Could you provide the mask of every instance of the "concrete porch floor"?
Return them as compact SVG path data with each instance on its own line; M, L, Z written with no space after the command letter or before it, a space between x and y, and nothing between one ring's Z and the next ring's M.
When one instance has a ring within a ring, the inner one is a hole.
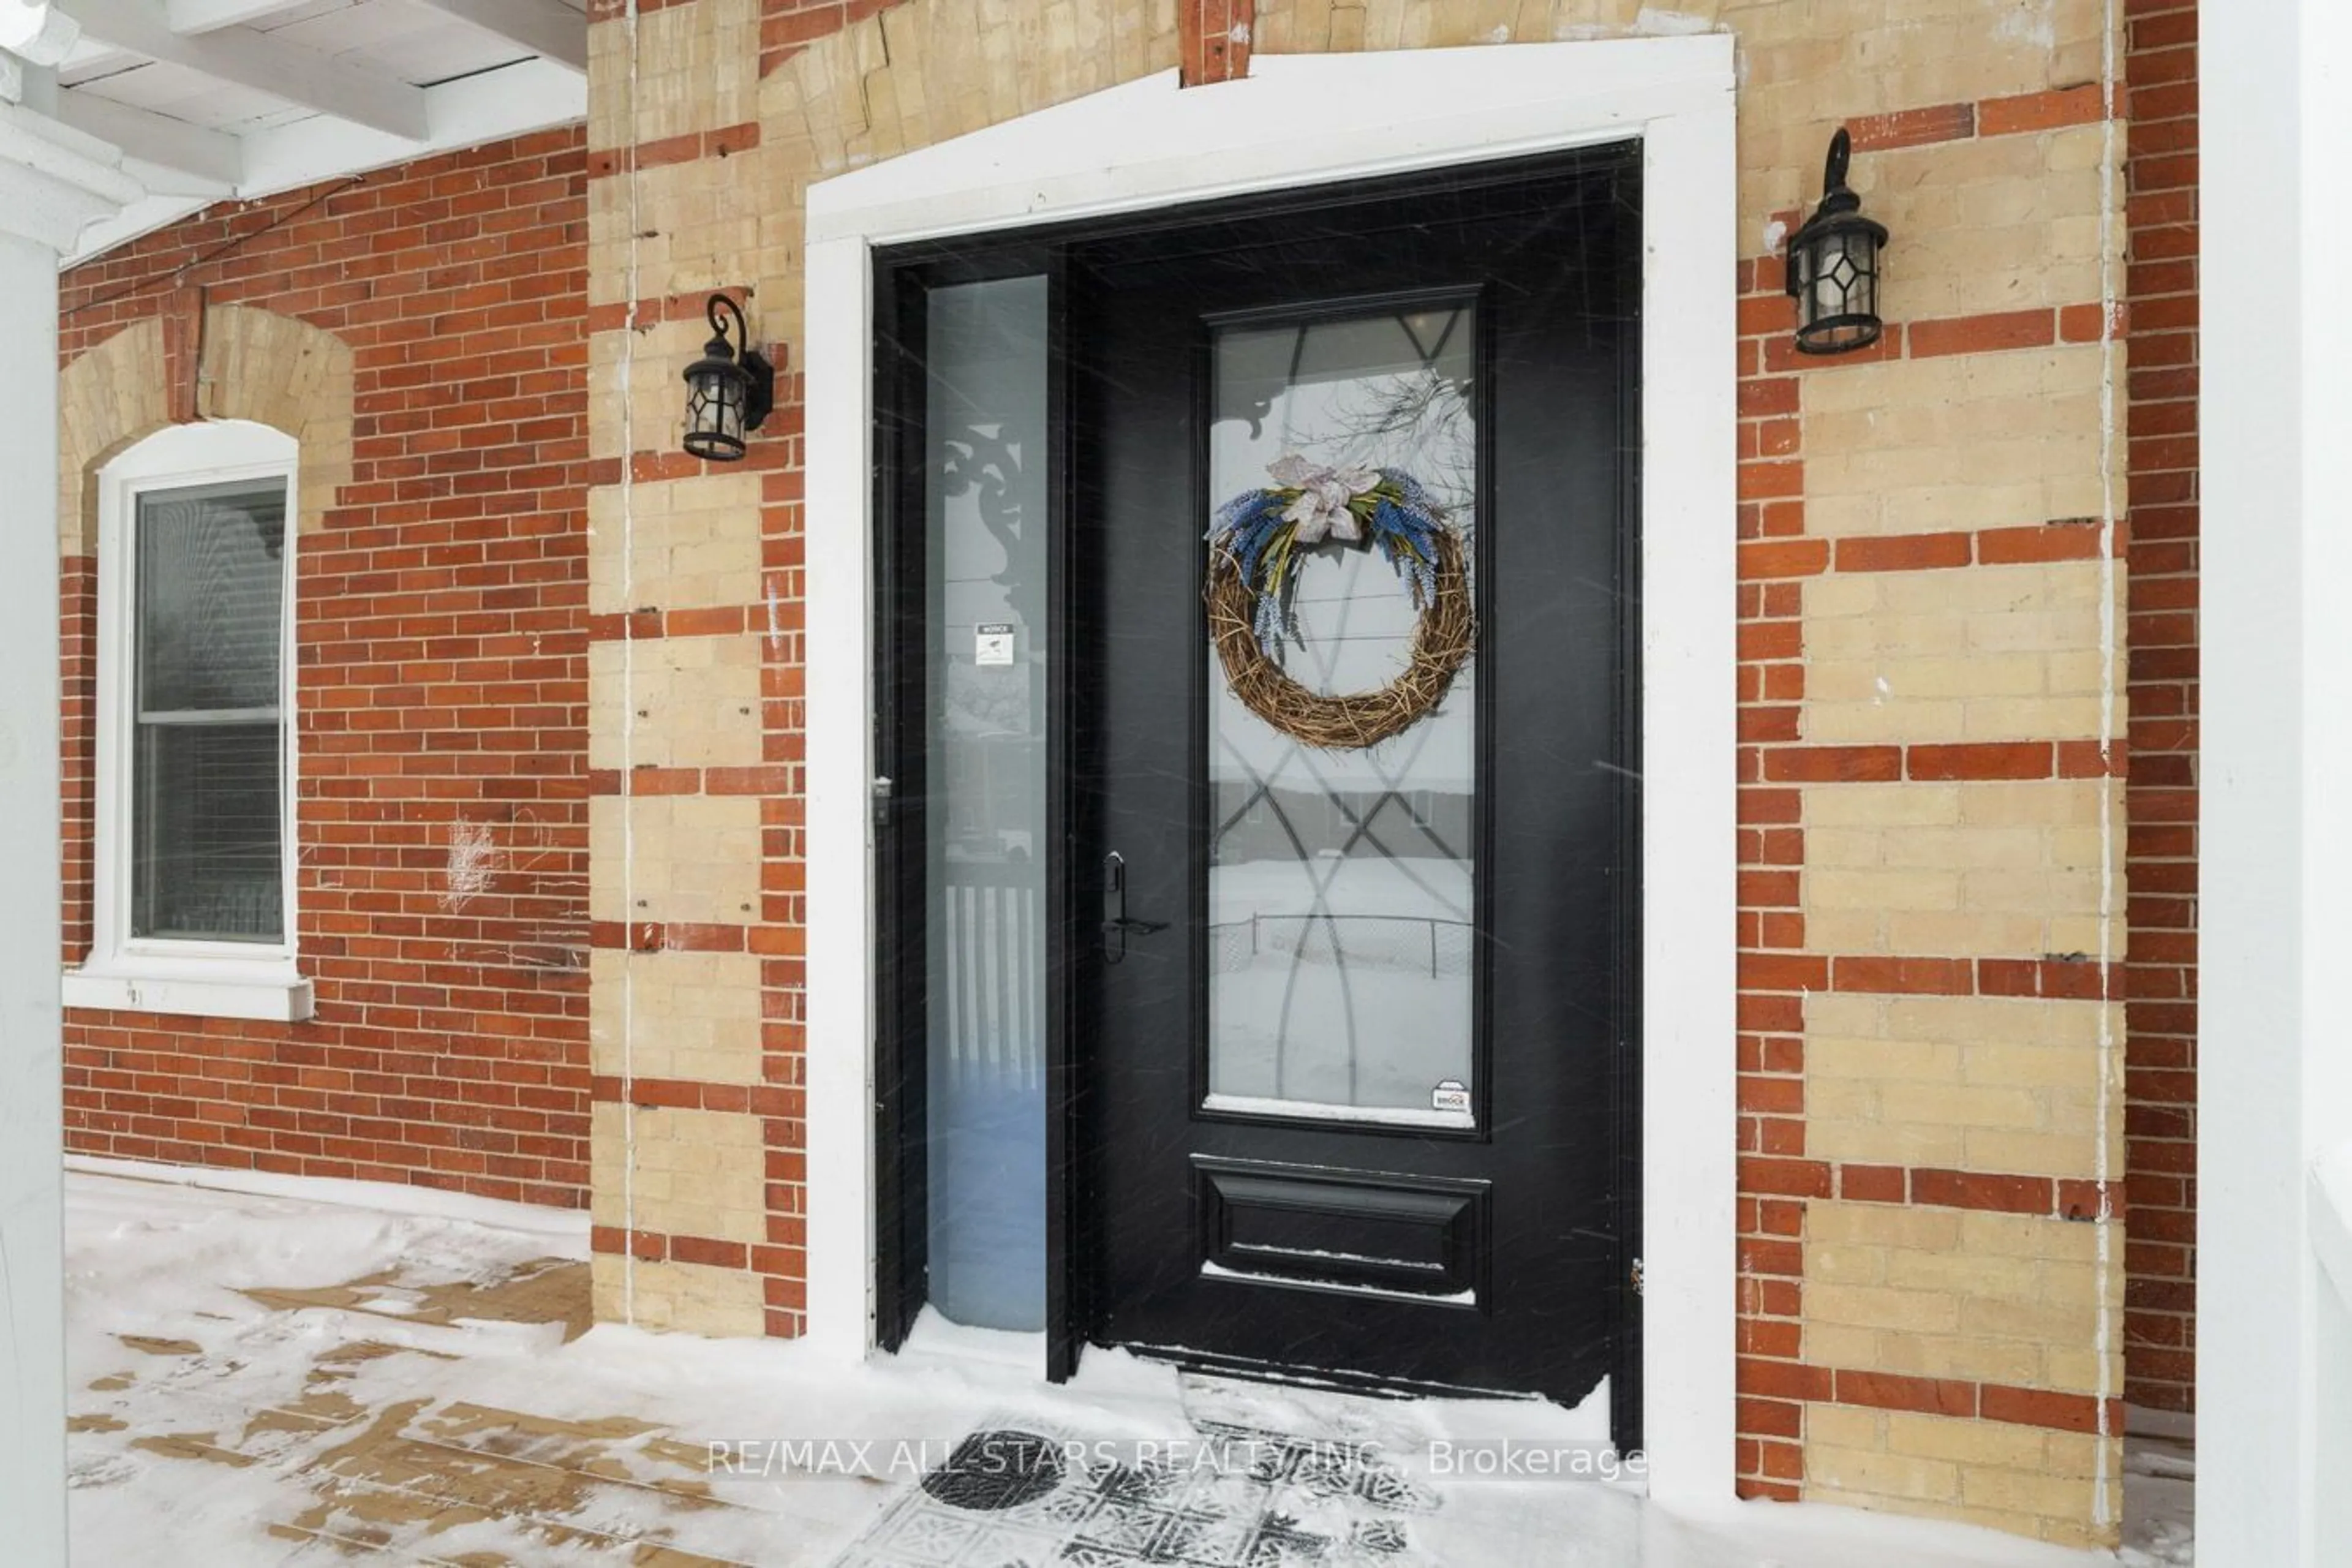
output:
M2114 1563L1968 1529L1817 1507L1734 1506L1703 1519L1668 1514L1624 1487L1590 1479L1462 1480L1432 1468L1433 1439L1560 1443L1573 1425L1549 1407L1475 1402L1385 1402L1191 1377L1121 1356L1096 1354L1072 1386L1047 1388L1025 1367L1026 1342L927 1325L904 1354L844 1369L788 1343L706 1341L588 1325L584 1221L576 1216L394 1189L238 1177L242 1192L138 1178L118 1170L68 1177L68 1383L74 1562L103 1568L366 1562L494 1565L915 1564L1461 1564L1486 1568L1981 1568ZM1042 1436L1057 1456L1035 1486L995 1510L925 1477L975 1431Z

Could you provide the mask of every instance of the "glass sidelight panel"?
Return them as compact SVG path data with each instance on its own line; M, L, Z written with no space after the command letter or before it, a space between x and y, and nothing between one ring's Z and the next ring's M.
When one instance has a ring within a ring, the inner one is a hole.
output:
M1438 711L1370 750L1319 751L1266 724L1232 695L1213 649L1207 654L1213 844L1209 862L1209 1104L1212 1109L1452 1126L1473 1124L1476 734L1475 660L1461 671ZM1459 530L1475 577L1475 307L1465 301L1216 330L1213 337L1214 417L1210 442L1212 506L1249 490L1319 477L1345 490L1388 468L1416 480ZM1298 567L1294 605L1297 637L1279 648L1286 672L1313 690L1339 694L1384 687L1403 667L1419 616L1405 584L1379 552L1333 534Z
M1004 1330L1043 1330L1045 1311L1045 990L1047 299L1045 279L1028 277L937 288L927 300L927 661L929 1300L957 1323Z

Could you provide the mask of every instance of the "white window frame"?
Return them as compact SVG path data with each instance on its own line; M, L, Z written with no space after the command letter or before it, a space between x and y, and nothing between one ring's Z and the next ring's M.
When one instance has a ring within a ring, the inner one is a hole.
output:
M107 464L98 475L99 533L92 946L85 963L63 975L62 1000L66 1006L188 1016L299 1022L312 1014L312 987L298 969L294 603L299 489L299 443L268 426L232 419L173 426L143 439ZM151 491L272 479L286 486L279 691L283 941L274 943L133 937L131 931L135 692L136 571L132 538L140 496Z

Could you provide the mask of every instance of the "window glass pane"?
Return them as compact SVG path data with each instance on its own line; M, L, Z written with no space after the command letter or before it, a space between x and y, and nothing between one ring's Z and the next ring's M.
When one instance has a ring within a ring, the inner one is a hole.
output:
M277 709L279 689L285 484L274 481L145 492L139 500L137 527L139 706L142 714L200 710Z
M1475 663L1463 667L1438 711L1370 750L1318 751L1266 724L1234 697L1213 649L1207 651L1213 821L1209 872L1210 1102L1223 1109L1469 1124L1473 1070L1475 736ZM1476 446L1473 409L1475 317L1469 305L1219 330L1213 343L1216 418L1211 432L1211 506L1307 469L1361 474L1388 468L1416 480L1460 533L1474 574ZM1286 672L1313 690L1338 694L1381 688L1403 668L1419 616L1407 587L1379 552L1332 534L1297 568L1297 641L1279 649Z
M275 721L224 724L141 724L137 732L134 788L133 931L136 936L268 942L282 941L282 881L280 858L279 733Z
M282 479L151 491L139 497L134 540L135 712L132 767L131 932L134 936L278 942L284 939L280 714L286 487Z
M1036 1331L1045 1326L1045 986L1047 283L1031 277L938 288L927 297L928 661L928 867L929 1300L950 1321L999 1330Z

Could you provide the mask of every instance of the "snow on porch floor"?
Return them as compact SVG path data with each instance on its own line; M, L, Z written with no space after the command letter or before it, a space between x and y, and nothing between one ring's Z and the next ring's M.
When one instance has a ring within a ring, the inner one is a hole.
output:
M1443 1479L1427 1464L1431 1436L1549 1439L1570 1431L1566 1415L1528 1405L1379 1401L1199 1378L1097 1352L1073 1385L1048 1388L982 1336L926 1325L906 1352L851 1370L789 1343L659 1336L587 1322L585 1225L579 1216L400 1189L237 1176L238 1192L129 1177L114 1166L67 1178L69 1456L74 1563L96 1568L216 1568L354 1562L491 1565L994 1564L1015 1562L1459 1564L1486 1568L2085 1568L2116 1561L1961 1528L1818 1507L1734 1506L1703 1518L1675 1515L1605 1482ZM975 1512L933 1497L919 1478L972 1432L1007 1429L1044 1436L1068 1459L1052 1487L1000 1512ZM766 1473L730 1476L711 1467L715 1443Z

